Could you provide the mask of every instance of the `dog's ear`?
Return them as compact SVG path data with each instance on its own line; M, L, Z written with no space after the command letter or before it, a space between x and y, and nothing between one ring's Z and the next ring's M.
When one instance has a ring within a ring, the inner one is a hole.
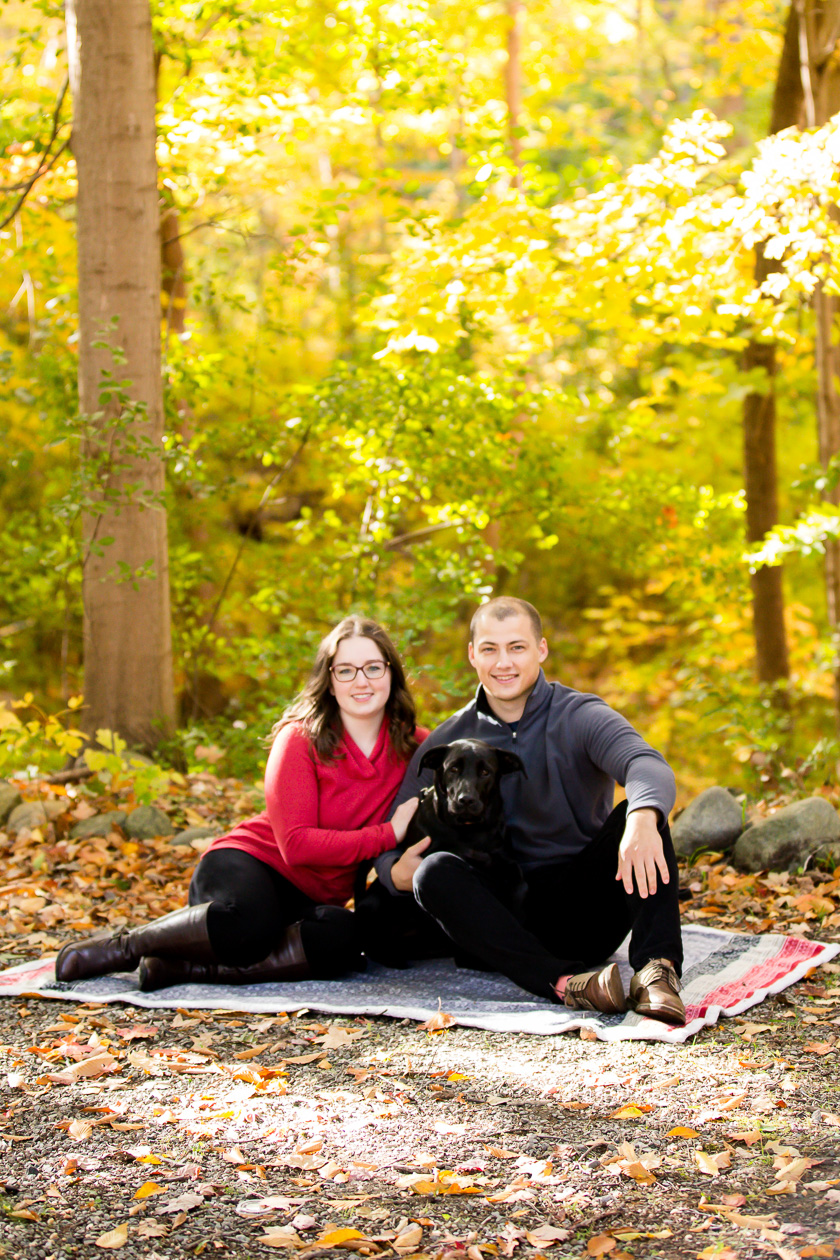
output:
M499 774L503 775L516 772L522 773L526 778L528 777L523 762L517 754L504 750L496 750L496 754Z
M421 758L419 765L419 771L422 772L426 770L437 770L443 763L449 751L450 746L447 744L434 747L425 752Z

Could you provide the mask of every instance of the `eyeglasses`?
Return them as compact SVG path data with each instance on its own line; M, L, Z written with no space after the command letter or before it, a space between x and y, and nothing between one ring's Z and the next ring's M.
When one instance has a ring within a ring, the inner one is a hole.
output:
M359 671L363 672L364 676L371 681L383 678L390 667L386 661L374 660L357 667L349 664L341 664L329 668L337 681L344 683L352 682L356 677Z

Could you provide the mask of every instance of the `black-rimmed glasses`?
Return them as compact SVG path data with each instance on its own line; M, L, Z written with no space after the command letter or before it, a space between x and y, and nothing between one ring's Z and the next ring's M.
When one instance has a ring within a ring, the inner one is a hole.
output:
M354 681L359 671L363 672L364 676L370 680L377 680L383 678L389 667L387 662L375 659L360 666L355 666L348 664L342 664L330 667L330 671L338 682L346 683Z

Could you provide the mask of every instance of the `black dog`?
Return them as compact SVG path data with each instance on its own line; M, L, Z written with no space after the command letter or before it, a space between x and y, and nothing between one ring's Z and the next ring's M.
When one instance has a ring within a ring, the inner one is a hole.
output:
M517 908L525 889L522 873L507 849L500 779L508 773L525 773L524 765L516 754L495 748L479 739L464 739L429 749L421 758L419 770L434 769L434 783L420 792L418 808L403 840L397 847L401 853L428 835L431 841L423 856L439 852L452 853L472 865L500 900L513 909ZM377 881L365 890L357 890L356 910L367 956L391 966L405 966L407 941L402 935L401 899L393 897Z
M518 868L506 850L501 785L501 779L506 773L525 772L521 759L514 753L497 749L479 739L465 739L432 748L421 757L419 771L431 769L436 773L433 784L420 792L420 802L403 841L398 847L401 852L428 835L432 840L424 855L445 851L461 857L482 872L509 878L515 867L517 884L521 878Z

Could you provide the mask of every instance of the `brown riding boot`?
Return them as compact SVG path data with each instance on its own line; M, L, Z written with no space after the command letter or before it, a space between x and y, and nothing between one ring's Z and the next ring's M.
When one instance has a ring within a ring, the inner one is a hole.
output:
M139 927L95 936L79 942L69 943L62 948L56 959L56 980L70 982L120 971L133 971L144 955L176 956L209 961L215 958L207 931L207 913L211 902L196 906L187 906Z
M143 958L140 964L140 990L147 992L182 984L193 983L243 985L277 981L295 981L311 977L311 972L302 944L300 922L288 926L281 943L263 961L244 967L235 967L213 962L208 963L153 956Z
M566 983L564 998L566 1008L582 1010L595 1010L607 1014L625 1013L627 1005L619 969L616 963L600 969L571 976Z

